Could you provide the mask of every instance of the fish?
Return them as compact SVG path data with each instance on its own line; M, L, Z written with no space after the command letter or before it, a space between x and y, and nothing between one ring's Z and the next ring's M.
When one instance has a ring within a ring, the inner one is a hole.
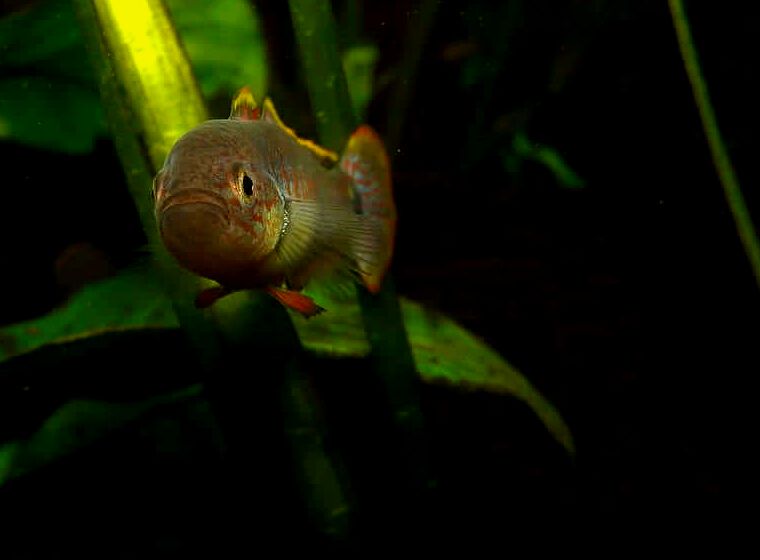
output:
M233 99L229 118L208 120L182 135L174 144L153 181L152 191L157 228L164 246L181 267L219 284L198 293L194 305L204 309L230 293L251 289L265 291L284 306L309 318L325 310L302 291L315 278L335 282L350 276L373 294L379 291L393 255L397 216L392 190L389 159L380 136L366 123L354 129L341 156L299 135L283 123L269 97L259 107L248 87L242 88Z

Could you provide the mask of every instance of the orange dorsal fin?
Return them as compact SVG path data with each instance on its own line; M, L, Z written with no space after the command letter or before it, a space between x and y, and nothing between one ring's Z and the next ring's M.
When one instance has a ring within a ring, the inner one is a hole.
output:
M261 118L261 110L256 103L253 95L249 87L245 86L238 91L232 102L229 119L246 120L257 120Z
M277 112L272 101L268 97L263 101L262 118L275 124L284 132L298 143L306 148L310 151L322 162L327 165L331 166L338 162L339 158L338 154L328 149L321 146L310 140L299 137L293 129L284 124Z

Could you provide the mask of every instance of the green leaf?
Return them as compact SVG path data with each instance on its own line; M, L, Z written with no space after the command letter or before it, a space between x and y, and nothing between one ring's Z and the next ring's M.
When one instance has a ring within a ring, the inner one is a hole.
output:
M71 153L84 153L92 150L95 137L105 131L105 123L96 90L70 83L54 82L44 76L0 79L0 138L11 138L18 142L39 148Z
M0 446L0 485L96 441L129 422L160 406L196 397L202 392L199 384L170 394L130 403L114 403L92 400L72 400L58 408L29 439L8 442Z
M205 98L224 92L226 96L248 84L258 97L263 97L267 83L266 45L258 19L249 2L242 0L166 0L166 4L189 57Z
M528 380L523 374L480 339L443 314L426 308L401 296L399 299L406 329L416 368L423 381L428 383L445 384L461 389L476 390L512 395L529 405L555 439L572 455L575 450L572 434L558 411ZM361 356L369 354L369 345L364 332L360 310L355 301L345 297L340 298L319 286L314 286L308 291L328 312L307 320L292 312L293 320L304 347L319 353L338 357Z
M103 333L146 328L177 328L177 322L169 302L161 290L154 274L147 270L134 268L102 281L88 285L71 297L67 304L42 317L0 328L0 362L14 356L30 352L44 345L62 343Z
M480 390L511 395L522 400L530 406L556 440L570 453L575 453L572 434L557 410L528 380L522 373L481 340L446 316L405 298L400 298L401 309L416 368L423 381L428 383L445 384L464 390ZM140 269L129 269L116 276L87 286L72 297L68 304L40 318L0 329L0 362L49 344L56 344L109 332L151 328L177 328L177 322L168 301L158 287L153 272ZM361 357L369 354L369 344L365 334L359 305L350 293L340 295L315 283L308 291L328 312L307 320L295 313L290 313L303 347L319 354L338 357ZM246 297L243 293L222 299L218 305L234 306L236 297Z
M5 77L0 80L0 138L7 138L34 147L72 153L84 153L92 150L95 137L105 133L105 122L100 105L96 82L87 62L86 53L70 2L61 0L50 0L0 20L0 69Z
M62 52L72 49L81 49L80 65L85 59L85 53L74 12L68 0L48 0L43 2L39 2L31 8L10 15L0 20L0 68L21 67L48 61Z

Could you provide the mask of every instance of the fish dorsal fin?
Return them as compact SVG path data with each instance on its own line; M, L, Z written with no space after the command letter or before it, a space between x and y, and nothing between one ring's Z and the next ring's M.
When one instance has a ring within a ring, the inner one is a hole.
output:
M257 105L249 87L245 86L238 91L232 102L231 111L229 119L244 120L250 121L261 119L261 109Z
M276 124L279 128L298 143L306 148L310 151L322 162L327 165L331 166L338 162L339 158L338 154L317 144L310 140L299 137L294 130L283 123L276 110L272 101L268 97L263 101L262 119Z

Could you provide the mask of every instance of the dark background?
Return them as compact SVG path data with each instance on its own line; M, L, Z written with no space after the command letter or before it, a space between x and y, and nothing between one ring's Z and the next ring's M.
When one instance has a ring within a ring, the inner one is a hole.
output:
M489 343L522 371L560 409L577 439L577 460L568 460L525 406L507 397L423 386L422 396L434 465L441 479L433 513L420 526L477 543L494 538L505 546L566 531L596 539L618 534L626 542L672 532L674 525L690 527L692 540L709 536L741 510L747 490L742 474L749 446L750 379L758 370L757 343L758 291L717 180L680 56L666 3L650 1L486 2L442 1L423 51L406 114L389 115L395 71L407 53L408 23L419 3L399 0L365 6L362 38L379 45L378 90L367 119L383 136L391 119L403 119L403 132L393 161L400 230L393 269L398 293L445 312ZM153 424L143 423L13 484L0 493L5 509L41 532L63 527L61 542L77 542L77 532L96 533L117 550L194 552L197 542L213 548L234 518L221 466L199 426L175 416L174 454L155 453ZM90 156L64 156L2 142L3 198L1 207L3 323L42 315L81 283L130 264L144 241L112 145L103 139ZM742 3L691 4L687 8L719 122L751 212L757 217L756 129L758 123L754 21ZM148 375L116 375L117 382L104 381L101 372L142 368L128 345L95 352L68 372L15 366L12 375L32 377L41 389L3 416L3 433L29 431L56 404L76 395L115 398L149 393L160 382ZM345 395L368 395L352 364L317 361L312 365L337 437L365 468L365 477L381 476L382 459L372 471L370 445L351 426L364 403L346 403ZM285 3L257 2L270 46L273 99L285 98L289 114L309 111ZM504 166L514 133L522 129L533 142L554 147L587 185L581 189L563 188L545 166L526 159L517 170ZM183 367L193 381L192 365L183 362L181 341L139 340L144 355L171 351L171 358L156 358L156 371ZM296 128L313 137L313 123L304 116ZM64 514L75 503L87 512L74 520ZM228 100L212 100L212 107L223 117Z

